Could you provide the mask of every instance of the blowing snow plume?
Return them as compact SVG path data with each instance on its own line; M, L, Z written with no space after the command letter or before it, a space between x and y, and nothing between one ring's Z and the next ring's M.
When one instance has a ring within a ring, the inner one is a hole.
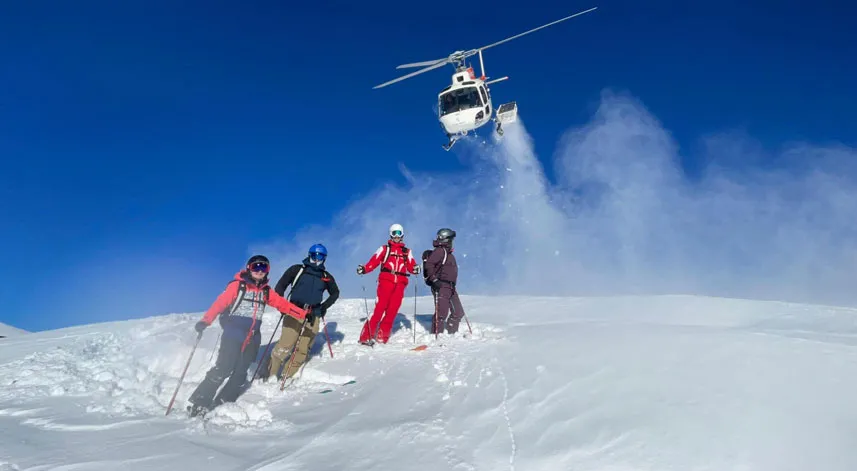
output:
M436 229L447 226L457 230L456 248L461 268L460 287L468 293L516 293L538 295L565 295L687 293L849 304L856 300L849 283L857 246L853 215L857 209L857 181L854 163L857 153L852 148L796 145L770 156L749 138L724 135L705 138L706 166L700 178L689 178L682 169L677 145L655 117L633 98L606 93L590 123L567 131L555 153L557 182L549 182L522 122L507 126L504 137L489 146L463 142L465 151L474 156L472 168L459 174L405 174L407 186L388 184L344 208L330 227L308 228L290 242L262 248L284 266L302 258L310 244L321 241L331 250L330 270L338 275L345 293L355 294L360 280L348 275L385 240L386 228L395 221L404 224L407 244L419 253L429 246Z

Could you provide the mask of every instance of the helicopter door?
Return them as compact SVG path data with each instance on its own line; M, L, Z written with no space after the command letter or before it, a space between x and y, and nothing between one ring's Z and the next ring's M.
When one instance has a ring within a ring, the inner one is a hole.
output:
M482 97L482 101L485 105L485 116L490 117L491 115L491 105L485 89L484 84L479 86L479 91Z

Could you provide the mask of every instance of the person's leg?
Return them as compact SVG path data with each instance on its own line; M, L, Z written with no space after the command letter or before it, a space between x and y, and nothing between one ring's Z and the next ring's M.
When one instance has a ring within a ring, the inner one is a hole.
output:
M392 292L388 301L385 313L383 319L381 320L377 337L380 342L387 343L389 339L399 309L403 301L404 293L406 286L403 282L394 284Z
M459 324L465 313L457 292L453 288L451 297L450 299L452 311L447 322L447 331L452 334L456 333L459 328Z
M215 365L208 371L204 379L198 386L190 396L189 401L196 408L212 409L212 400L225 378L231 375L241 352L240 351L242 340L240 339L225 338L221 337L221 341Z
M274 375L279 379L281 377L279 373L282 366L291 352L295 342L297 340L300 328L303 321L294 318L290 316L284 316L282 324L282 329L280 337L271 354L271 359L269 367L269 376Z
M315 318L312 323L307 322L302 333L298 338L297 348L295 352L294 360L290 359L287 361L283 376L287 378L292 376L299 370L306 360L309 349L318 331L320 322L320 318Z
M436 311L437 312L436 319L436 324L434 333L443 333L444 327L447 323L447 319L450 309L450 301L453 291L451 286L447 283L441 283L436 291L435 300L436 298Z
M378 331L379 325L383 317L389 301L395 287L395 284L390 281L383 280L379 280L376 297L376 303L374 311L368 322L364 324L359 341L363 343L375 338Z
M248 380L248 371L250 366L254 361L258 353L261 340L261 334L257 331L253 336L243 351L236 355L236 359L235 368L226 383L214 399L213 404L217 406L225 402L235 402L239 395L243 386Z

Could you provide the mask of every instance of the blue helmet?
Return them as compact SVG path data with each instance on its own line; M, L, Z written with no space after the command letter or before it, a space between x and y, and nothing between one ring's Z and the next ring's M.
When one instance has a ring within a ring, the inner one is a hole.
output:
M321 244L314 244L308 251L310 259L316 261L324 261L326 258L328 253L326 247Z

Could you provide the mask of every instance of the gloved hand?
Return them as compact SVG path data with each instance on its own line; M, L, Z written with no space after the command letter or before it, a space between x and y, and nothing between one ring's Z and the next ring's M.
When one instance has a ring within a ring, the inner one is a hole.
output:
M358 265L357 269L357 273L360 275L366 274L365 273L365 267L362 265Z
M288 316L293 317L299 320L303 320L307 316L309 315L309 310L295 306L296 307L287 312L280 311L281 316Z
M198 321L195 325L194 327L196 331L196 332L201 333L209 326L203 321Z
M421 271L421 266L417 265L415 265L414 270L414 274L419 274Z

